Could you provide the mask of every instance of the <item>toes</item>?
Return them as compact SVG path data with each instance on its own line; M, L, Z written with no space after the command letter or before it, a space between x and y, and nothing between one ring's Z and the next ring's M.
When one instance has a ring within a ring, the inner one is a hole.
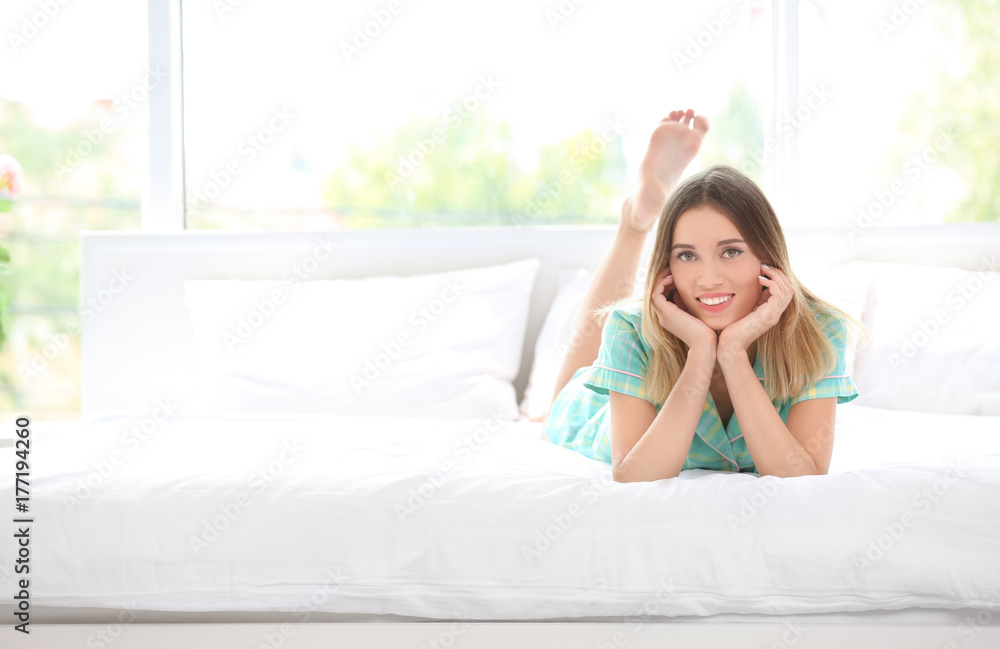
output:
M686 111L682 110L677 110L671 111L669 115L661 120L661 124L670 121L674 121L686 126L689 126L703 134L706 133L709 127L707 118L702 115L695 115L694 109L687 109Z

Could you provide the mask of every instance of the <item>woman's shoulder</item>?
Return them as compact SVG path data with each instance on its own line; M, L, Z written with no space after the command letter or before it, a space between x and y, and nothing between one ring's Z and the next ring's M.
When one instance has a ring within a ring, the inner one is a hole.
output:
M640 297L638 300L626 300L617 304L607 312L608 316L603 325L601 349L599 353L599 364L619 367L614 363L621 363L625 359L632 359L635 365L629 370L644 376L646 360L650 357L651 351L642 334L642 320L643 302Z
M620 327L629 325L637 332L641 331L642 316L643 308L643 303L640 298L639 300L632 300L623 303L614 308L609 314L607 322L611 322Z

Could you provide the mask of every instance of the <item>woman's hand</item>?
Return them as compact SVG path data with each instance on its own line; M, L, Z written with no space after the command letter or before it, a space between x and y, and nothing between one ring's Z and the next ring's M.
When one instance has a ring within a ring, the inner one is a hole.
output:
M794 296L794 289L784 273L778 269L761 265L761 275L759 279L763 288L757 303L749 314L725 327L719 334L718 346L719 358L723 357L723 351L746 351L757 338L776 324Z
M668 300L668 296L674 291L672 276L669 267L660 273L657 277L652 296L652 304L660 325L665 329L679 338L692 349L701 347L711 351L714 356L718 340L717 333L706 324L688 311L678 293L676 302Z

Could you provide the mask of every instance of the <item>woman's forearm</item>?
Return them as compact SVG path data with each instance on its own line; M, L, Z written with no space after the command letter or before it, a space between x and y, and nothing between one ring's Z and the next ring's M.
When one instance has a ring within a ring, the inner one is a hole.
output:
M622 461L615 473L615 480L619 482L634 482L658 480L677 476L683 468L705 405L716 360L714 350L703 348L694 348L689 350L685 366L665 402L648 429Z
M727 382L734 409L734 415L738 417L747 447L759 475L772 475L784 477L821 474L814 460L791 433L773 405L768 394L760 383L744 350L736 350L720 354L720 363Z

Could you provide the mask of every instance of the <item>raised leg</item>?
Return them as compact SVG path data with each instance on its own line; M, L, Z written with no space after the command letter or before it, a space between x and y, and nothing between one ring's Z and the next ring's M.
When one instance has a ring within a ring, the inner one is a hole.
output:
M669 195L687 166L696 154L708 126L706 118L689 111L674 111L657 126L651 137L649 146L640 167L639 184L634 194L623 202L619 228L612 245L597 271L577 318L572 342L560 368L552 398L553 401L577 370L596 361L600 346L602 329L592 311L599 307L632 294L640 256L646 237L657 221Z

